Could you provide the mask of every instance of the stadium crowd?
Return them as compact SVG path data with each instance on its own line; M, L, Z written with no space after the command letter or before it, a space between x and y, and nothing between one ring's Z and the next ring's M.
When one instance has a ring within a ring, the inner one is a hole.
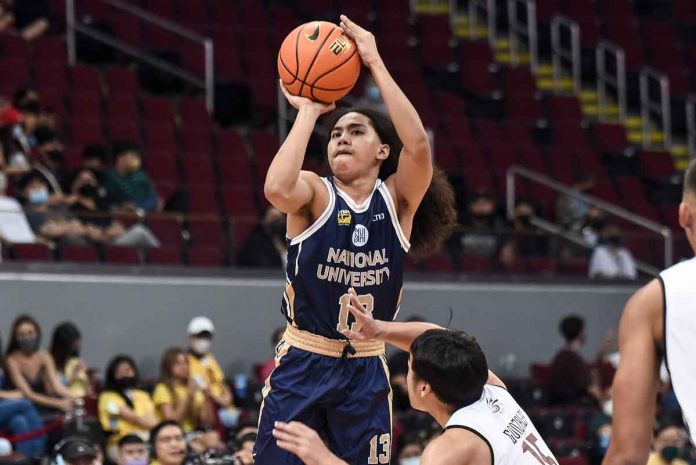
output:
M100 377L98 368L88 366L82 357L89 353L89 347L83 347L80 330L70 321L54 327L49 343L45 345L40 324L29 315L21 315L14 320L2 360L3 374L0 389L0 463L31 464L43 458L77 465L214 464L250 463L264 384L276 364L273 357L255 364L252 373L225 373L214 355L215 325L207 316L193 317L186 330L186 344L163 349L157 378L141 377L137 361L127 354L114 354ZM612 407L610 387L618 359L613 332L608 333L594 360L585 361L580 353L585 337L585 321L572 314L562 319L558 327L566 343L549 361L531 366L531 378L505 380L510 390L516 396L559 457L579 457L582 464L599 464L610 440ZM407 385L408 353L395 351L389 358L394 414L392 462L399 465L416 465L425 446L442 431L430 416L410 408ZM658 419L649 465L696 463L668 376L664 370L658 402ZM275 347L283 337L283 327L273 332L270 343Z

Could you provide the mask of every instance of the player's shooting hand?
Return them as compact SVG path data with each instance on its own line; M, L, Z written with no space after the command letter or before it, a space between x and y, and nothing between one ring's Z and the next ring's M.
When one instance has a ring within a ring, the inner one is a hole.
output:
M279 80L280 87L285 97L292 106L299 111L302 108L306 108L316 112L319 115L329 112L335 109L335 103L327 104L316 102L304 97L297 96L290 94L281 80Z
M357 294L352 287L348 291L350 298L348 309L355 319L355 323L351 328L342 332L343 335L352 340L369 340L376 339L379 334L379 323L373 318L372 313L368 311L360 302Z
M306 465L326 465L332 463L336 458L328 449L315 430L299 422L292 422L288 423L280 422L275 422L273 434L277 441L277 445L282 449L294 454Z
M368 68L370 68L381 60L377 47L375 38L372 33L356 24L345 15L340 15L340 26L343 30L345 34L352 38L355 42L362 61Z

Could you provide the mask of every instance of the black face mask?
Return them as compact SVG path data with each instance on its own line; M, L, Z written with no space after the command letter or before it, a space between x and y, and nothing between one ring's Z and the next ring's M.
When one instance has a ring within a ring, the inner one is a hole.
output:
M623 244L623 239L619 236L613 236L605 239L605 242L609 245L615 247L621 247Z
M521 215L516 217L516 221L520 224L524 226L529 226L531 223L531 217L528 215Z
M58 163L62 163L64 156L63 152L60 150L52 150L47 152L47 155L53 162Z
M20 350L25 353L32 353L36 351L38 347L38 338L35 336L26 336L17 338L17 344Z
M660 454L663 459L668 463L677 458L682 456L682 451L678 447L672 446L668 446L660 450Z
M73 357L79 357L80 353L80 350L78 349L72 349L70 353L70 356Z
M81 196L90 198L94 199L98 197L98 190L96 186L90 184L86 184L81 187L78 191Z
M488 222L492 220L493 216L492 214L478 214L474 213L473 215L472 213L472 218L477 221L482 221Z
M115 380L115 383L119 388L124 389L131 389L137 386L137 379L134 377L124 377Z
M592 219L587 221L587 226L595 230L596 231L598 231L602 229L606 223L606 221L602 219Z

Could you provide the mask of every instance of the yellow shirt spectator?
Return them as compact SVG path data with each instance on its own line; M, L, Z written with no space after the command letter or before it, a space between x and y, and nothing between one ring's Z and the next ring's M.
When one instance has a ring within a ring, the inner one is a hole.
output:
M176 404L179 402L185 402L188 394L188 386L178 385L173 386L174 392L164 383L161 382L156 385L152 398L160 421L165 420L162 410L162 405L167 404ZM200 390L195 392L191 405L186 412L185 416L179 423L185 433L194 432L199 427L201 411L205 398L204 394Z
M188 353L189 365L189 369L190 377L202 387L209 386L212 393L217 396L221 396L225 389L225 376L216 359L211 352L199 357L194 354Z
M111 433L108 440L108 447L112 447L124 436L128 434L135 434L147 440L149 429L145 429L137 425L124 420L119 414L122 408L129 407L123 397L116 392L112 391L105 391L99 396L98 405L98 417L101 425L105 432ZM128 391L133 405L132 409L135 414L140 417L151 415L155 415L155 406L149 394L143 390L133 389Z
M71 357L66 363L63 372L58 374L67 382L68 382L67 387L71 394L76 397L85 397L88 393L90 389L87 372L83 367L83 363L78 357Z

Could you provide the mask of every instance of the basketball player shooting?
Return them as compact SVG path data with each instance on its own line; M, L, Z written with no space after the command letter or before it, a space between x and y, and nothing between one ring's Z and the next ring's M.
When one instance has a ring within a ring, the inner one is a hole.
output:
M674 390L690 433L692 443L696 444L696 372L693 365L693 358L696 351L696 257L665 269L658 277L636 292L625 306L619 329L620 361L612 389L613 405L613 421L611 442L602 465L646 464L651 444L655 414L660 362L664 359L666 363ZM692 161L685 174L682 201L679 208L679 224L685 231L687 240L696 254L696 161Z
M410 351L409 369L407 379L409 399L413 408L430 413L445 431L427 446L420 460L421 465L512 465L557 465L555 458L526 414L507 391L501 380L488 370L486 358L475 339L462 332L446 330L428 323L378 321L362 306L356 293L351 288L349 310L356 318L354 330L345 330L345 335L353 340L380 340ZM278 422L274 431L278 446L300 457L306 465L347 465L343 461L330 452L313 429L299 422ZM375 456L368 463L388 463L387 457Z
M342 32L354 40L363 64L369 69L383 97L390 118L371 110L349 109L332 116L326 157L333 176L322 178L315 173L301 170L309 139L320 116L333 110L336 105L320 103L283 91L289 103L299 111L292 128L268 169L264 190L268 200L287 215L288 253L285 290L281 306L288 325L283 339L277 347L276 367L266 382L254 455L256 465L301 464L297 456L277 447L272 432L275 421L299 421L324 432L334 453L351 464L389 463L391 443L391 395L383 343L376 341L349 341L341 332L351 327L348 287L356 288L359 300L378 320L394 320L401 300L403 261L413 242L413 250L423 253L438 248L455 223L453 191L442 174L432 167L429 140L416 110L388 72L378 52L374 35L341 15ZM326 34L317 24L315 38Z

